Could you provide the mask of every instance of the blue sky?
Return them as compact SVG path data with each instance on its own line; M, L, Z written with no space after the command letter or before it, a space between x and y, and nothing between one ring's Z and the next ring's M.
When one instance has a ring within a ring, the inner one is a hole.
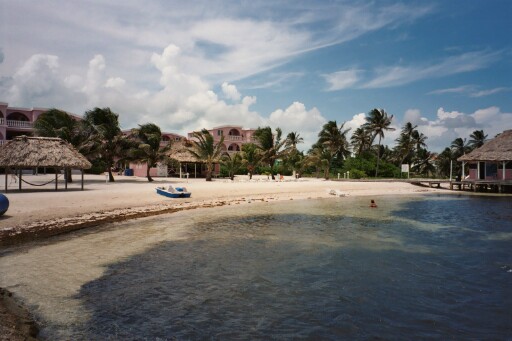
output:
M354 129L364 122L364 114L374 108L382 108L394 116L393 123L397 131L388 133L384 142L392 146L401 126L410 121L429 137L428 146L431 151L440 151L456 137L468 137L473 130L482 129L491 137L506 129L512 129L512 2L495 0L409 1L191 1L56 1L0 1L0 100L19 107L56 107L78 114L95 107L109 107L120 115L122 126L127 129L146 122L156 123L165 131L180 133L227 124L253 128L266 125L282 128L284 132L297 131L305 138L304 149L309 148L324 123L332 119Z

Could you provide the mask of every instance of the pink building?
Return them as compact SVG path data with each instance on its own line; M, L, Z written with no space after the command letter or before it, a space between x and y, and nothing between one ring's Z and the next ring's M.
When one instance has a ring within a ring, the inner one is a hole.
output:
M224 135L224 147L226 151L230 152L240 152L243 144L255 142L253 135L256 129L245 129L240 126L227 125L213 128L208 130L213 136L215 142L219 142ZM192 140L193 138L193 132L188 133L188 138Z
M162 164L155 168L150 168L150 175L153 177L166 177L174 174L179 173L179 169L177 170L171 165ZM168 145L174 143L184 141L185 137L174 133L162 132L162 140L160 144L162 146ZM147 163L130 163L129 168L133 170L133 175L135 176L146 177L147 171ZM127 135L130 133L130 129L122 132Z
M40 115L49 110L48 108L25 108L9 107L8 103L0 102L0 145L3 145L6 141L14 139L17 136L24 135L33 136L33 125L34 123ZM82 119L82 117L69 113L67 114L78 120Z
M39 108L23 108L9 107L8 103L0 102L0 145L2 145L8 140L14 139L14 137L22 135L32 135L33 128L33 124L38 117L49 109Z

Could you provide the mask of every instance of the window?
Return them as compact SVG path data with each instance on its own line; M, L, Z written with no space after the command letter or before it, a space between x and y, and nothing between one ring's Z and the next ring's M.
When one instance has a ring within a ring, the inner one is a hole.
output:
M221 130L217 130L217 134L218 136L222 136L223 135L223 131Z

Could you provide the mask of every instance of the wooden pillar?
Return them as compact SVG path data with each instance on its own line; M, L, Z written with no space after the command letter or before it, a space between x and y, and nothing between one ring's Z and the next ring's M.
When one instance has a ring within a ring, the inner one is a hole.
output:
M197 178L197 163L194 163L194 178Z
M7 194L8 190L8 181L9 169L7 166L5 169L5 191Z
M55 168L55 191L59 190L58 189L58 170L59 172L58 168Z
M64 168L65 182L65 190L69 189L68 188L68 168L66 167Z
M18 169L19 173L19 190L21 193L22 187L22 169L20 168Z
M81 169L81 189L83 192L84 188L84 169Z
M506 178L506 161L503 161L503 167L502 176L502 180L505 180Z
M464 171L465 163L466 162L462 162L462 175L461 179L462 181L465 177Z

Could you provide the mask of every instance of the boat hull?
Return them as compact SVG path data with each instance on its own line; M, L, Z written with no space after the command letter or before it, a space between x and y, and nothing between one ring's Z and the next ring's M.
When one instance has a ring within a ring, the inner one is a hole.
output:
M188 198L192 195L191 194L190 192L178 192L172 193L167 191L167 190L159 188L156 188L157 194L159 194L166 197L173 198Z

